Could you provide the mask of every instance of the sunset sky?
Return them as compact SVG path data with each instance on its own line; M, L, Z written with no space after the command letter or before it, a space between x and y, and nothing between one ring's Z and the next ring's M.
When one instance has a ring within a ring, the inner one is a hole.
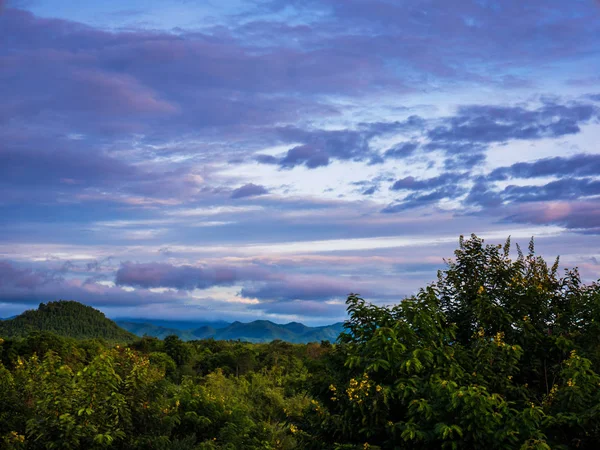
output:
M534 235L539 253L550 260L560 254L563 267L578 266L586 282L600 278L600 1L588 0L103 0L0 0L0 317L7 317L51 300L70 298L99 308L111 317L295 321L318 326L345 319L345 296L353 291L378 304L396 303L432 281L457 246L459 235L474 233L495 244L509 237L525 246Z

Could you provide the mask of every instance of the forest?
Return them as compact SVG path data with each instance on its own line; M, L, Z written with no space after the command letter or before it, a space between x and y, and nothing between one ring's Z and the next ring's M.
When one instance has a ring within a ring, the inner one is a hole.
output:
M532 240L526 252L508 240L504 245L491 245L474 235L460 239L458 250L435 281L413 296L390 306L376 306L354 293L347 297L348 318L337 341L293 344L278 340L264 344L208 339L185 342L176 336L138 338L126 332L100 326L92 308L82 309L69 302L70 321L54 315L52 332L36 330L34 315L29 318L25 334L0 327L0 448L8 449L328 449L600 449L600 285L583 283L577 269L560 269L558 258L552 265L536 254ZM79 326L89 321L89 333Z

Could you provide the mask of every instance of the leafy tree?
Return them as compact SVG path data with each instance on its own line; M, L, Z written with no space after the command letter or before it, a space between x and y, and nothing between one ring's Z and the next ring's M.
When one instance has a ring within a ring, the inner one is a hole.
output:
M599 293L597 284L583 286L576 270L567 271L563 277L558 276L558 259L551 268L536 254L532 240L527 256L517 247L517 260L510 259L510 240L503 246L485 245L482 239L472 236L468 241L461 238L459 248L445 270L440 272L437 282L420 291L417 295L391 307L380 307L368 304L357 295L350 295L347 302L350 316L340 340L340 350L345 356L341 380L330 385L329 399L321 398L302 424L313 435L317 433L326 444L376 445L385 448L408 446L412 448L556 448L560 447L595 448L600 443L599 422L598 336L597 332Z

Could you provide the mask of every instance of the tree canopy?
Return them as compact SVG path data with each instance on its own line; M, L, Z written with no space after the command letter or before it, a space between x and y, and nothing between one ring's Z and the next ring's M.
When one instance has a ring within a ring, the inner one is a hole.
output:
M597 283L583 284L576 269L560 271L558 259L551 265L536 254L532 240L526 253L516 246L516 258L512 258L510 239L503 245L489 245L476 236L460 240L459 247L435 281L413 296L388 307L371 304L357 294L350 294L347 303L349 317L337 343L290 344L279 340L266 344L204 340L184 342L177 337L138 339L129 347L98 340L76 340L40 333L0 341L0 443L6 448L48 449L52 448L267 449L547 449L595 449L600 447L600 289Z

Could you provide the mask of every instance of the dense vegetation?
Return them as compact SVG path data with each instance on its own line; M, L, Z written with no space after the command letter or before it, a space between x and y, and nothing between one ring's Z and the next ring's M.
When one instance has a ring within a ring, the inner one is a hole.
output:
M139 339L128 347L92 340L76 340L38 333L19 339L6 339L0 346L0 440L6 448L239 449L440 449L545 449L566 448L591 449L600 448L600 286L582 284L576 269L559 276L558 261L551 266L535 255L533 245L513 261L509 256L510 246L489 246L475 236L463 241L439 279L413 297L388 308L371 305L356 295L349 295L346 330L335 344L325 342L302 345L276 341L266 344L204 340L184 342L177 337Z
M306 343L324 340L335 341L344 328L342 323L319 327L309 327L299 323L278 324L265 320L258 320L247 323L236 322L223 324L218 328L208 325L199 326L195 328L178 329L155 325L151 323L116 320L117 325L139 336L151 336L164 338L170 335L176 335L181 339L185 341L201 339L232 340L240 340L248 342L269 342L273 340L281 340L294 343Z
M74 301L58 301L45 304L41 303L37 310L30 310L12 319L0 321L0 336L13 338L26 336L32 332L50 332L62 336L82 339L91 338L100 338L111 341L126 342L135 340L135 335L124 330L105 317L103 313L93 308Z

